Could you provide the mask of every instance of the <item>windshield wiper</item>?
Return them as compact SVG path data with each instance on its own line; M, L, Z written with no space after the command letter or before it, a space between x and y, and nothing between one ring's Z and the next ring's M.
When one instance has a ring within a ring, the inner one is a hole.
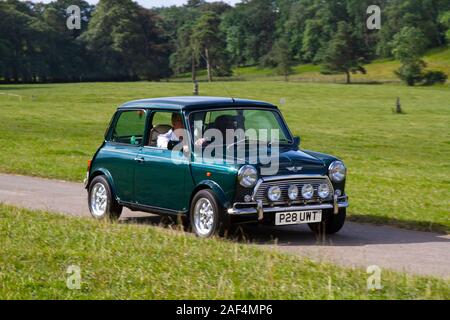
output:
M242 139L233 143L229 145L227 145L227 149L230 148L235 145L239 144L243 142L249 143L250 142L256 142L258 145L261 141L257 139L248 139L248 137L244 138L246 139ZM269 144L267 141L267 146L269 146Z

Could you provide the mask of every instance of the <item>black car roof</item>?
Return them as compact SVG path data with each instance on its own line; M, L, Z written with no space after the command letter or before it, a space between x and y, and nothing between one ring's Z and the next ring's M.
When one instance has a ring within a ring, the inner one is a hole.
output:
M183 110L212 109L245 106L252 106L262 108L276 109L277 107L269 103L253 100L232 98L220 97L190 96L183 97L170 97L146 99L136 100L127 102L119 107L119 109L136 108L159 108L169 110Z

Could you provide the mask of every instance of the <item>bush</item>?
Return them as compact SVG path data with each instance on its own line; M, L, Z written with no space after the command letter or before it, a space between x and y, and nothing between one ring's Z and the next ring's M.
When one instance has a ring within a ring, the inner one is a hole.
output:
M423 85L433 85L437 83L439 83L443 84L447 81L448 77L444 72L440 71L427 71L423 76Z
M421 60L405 63L396 71L395 72L396 74L401 80L406 82L408 86L413 86L417 83L422 81L423 79L424 74L423 73L423 68L427 65Z

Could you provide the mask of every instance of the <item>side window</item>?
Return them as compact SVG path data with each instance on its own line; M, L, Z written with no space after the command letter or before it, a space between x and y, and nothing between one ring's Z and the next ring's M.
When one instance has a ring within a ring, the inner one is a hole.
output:
M161 136L166 135L172 130L173 125L172 121L172 117L173 113L165 111L157 111L153 113L151 121L151 126L150 135L148 141L148 145L152 147L164 147L162 146L158 146L158 138L159 136L161 141ZM170 139L169 135L167 138ZM181 113L180 116L181 119Z
M134 110L130 111L125 111L121 113L115 125L112 135L112 141L115 142L129 144L133 145L137 145L142 144L145 127L146 112L143 110Z
M164 112L160 111L162 112L154 112L152 118L152 127L160 125L166 125L171 126L171 119L172 113L170 112Z

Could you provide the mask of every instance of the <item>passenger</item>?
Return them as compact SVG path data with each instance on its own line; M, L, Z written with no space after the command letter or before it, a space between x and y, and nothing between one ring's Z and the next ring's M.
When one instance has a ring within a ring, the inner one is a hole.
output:
M172 113L171 121L172 123L172 127L167 133L158 135L157 140L157 147L159 148L168 149L168 145L170 141L183 141L184 127L181 115L178 113Z

